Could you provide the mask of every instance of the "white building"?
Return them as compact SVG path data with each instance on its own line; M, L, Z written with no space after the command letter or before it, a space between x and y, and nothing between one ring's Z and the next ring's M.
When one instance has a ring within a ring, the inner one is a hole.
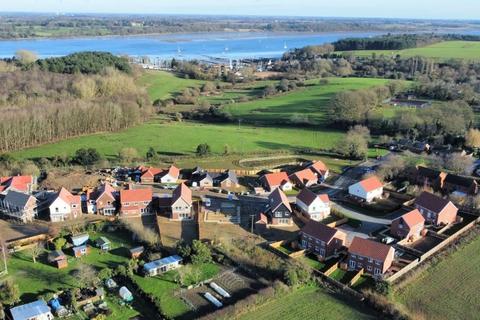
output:
M45 301L41 300L37 300L37 301L12 308L10 310L13 320L53 320L54 318L53 314L51 313L50 309Z
M307 216L312 220L319 221L324 219L330 215L330 201L328 195L324 194L318 195L305 187L297 196L296 200L296 204L299 209Z
M350 186L349 187L349 194L354 197L363 200L367 202L372 202L374 199L381 198L383 193L383 183L375 176L371 177L363 180Z

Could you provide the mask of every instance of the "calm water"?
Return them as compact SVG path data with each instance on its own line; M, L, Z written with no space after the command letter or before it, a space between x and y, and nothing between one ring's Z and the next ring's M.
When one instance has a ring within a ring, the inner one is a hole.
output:
M88 38L60 39L36 39L0 41L0 58L12 57L17 50L24 49L36 52L41 57L61 56L80 51L108 51L118 55L145 56L164 58L203 59L211 57L220 58L265 58L281 56L288 49L303 47L309 45L326 43L349 37L363 37L377 35L377 32L352 33L295 34L259 33L210 33L145 36L92 37Z

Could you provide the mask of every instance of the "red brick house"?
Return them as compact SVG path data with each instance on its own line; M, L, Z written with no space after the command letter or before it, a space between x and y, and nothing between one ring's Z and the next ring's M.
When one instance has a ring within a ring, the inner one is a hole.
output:
M95 192L90 194L90 200L93 205L95 214L97 214L109 216L114 215L116 211L117 201L117 192L111 185L107 183L98 188Z
M278 172L276 173L271 173L263 175L260 179L260 181L263 187L268 191L273 191L277 188L279 188L284 191L287 191L292 190L292 184L286 172Z
M382 243L358 237L354 237L348 251L348 256L347 261L349 270L359 270L363 268L365 273L367 273L379 277L385 273L392 265L394 258L394 248L388 245L382 244Z
M319 181L323 181L327 179L329 175L329 170L327 166L322 161L318 160L313 162L312 163L308 168L309 168L314 172L316 173L319 179Z
M191 220L193 217L192 191L183 183L175 189L172 196L171 213L171 219L176 220Z
M347 235L343 232L337 229L329 227L317 221L310 220L300 231L300 243L301 247L317 255L320 261L322 261L337 254L345 244Z
M391 233L392 235L401 239L408 239L412 241L421 237L421 232L424 228L425 219L419 211L416 209L411 211L392 221L391 228Z
M308 168L296 172L290 175L289 178L290 180L296 187L301 188L309 187L313 185L318 183L318 177L316 173L312 170Z
M153 212L152 203L153 193L151 188L144 189L136 189L120 190L120 214L123 216L137 216L142 215L149 214Z
M268 203L268 209L266 213L270 220L272 225L290 225L293 223L292 216L292 209L289 202L287 197L283 191L277 188L268 196L269 205Z
M457 217L458 209L452 202L446 199L440 197L428 192L424 192L415 200L414 207L419 210L422 215L427 223L435 224L435 226L444 225L450 224L455 222Z
M144 170L142 170L141 181L143 183L153 183L158 175L163 172L163 169L150 167L151 168L147 168Z

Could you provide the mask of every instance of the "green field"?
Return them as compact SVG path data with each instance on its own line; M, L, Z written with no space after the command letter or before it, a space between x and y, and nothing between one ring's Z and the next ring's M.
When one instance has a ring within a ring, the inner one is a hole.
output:
M404 57L421 56L443 60L450 59L480 60L480 42L466 41L446 41L442 42L423 47L401 50L372 50L352 51L350 52L357 56L369 56L374 53L378 55L395 56L398 54Z
M229 105L225 108L236 118L251 122L274 123L290 123L295 116L307 117L308 122L318 125L325 125L327 118L329 101L335 93L347 90L354 90L387 84L388 80L380 79L356 78L329 78L327 84L320 84L318 80L308 81L306 87L293 92L272 97L244 103L240 103Z
M424 271L404 287L398 290L394 294L394 299L405 305L410 312L414 315L419 314L424 314L424 319L479 319L478 307L480 304L480 281L478 280L480 276L480 257L479 253L480 249L480 237L476 240L459 249L433 266Z
M354 301L345 302L337 299L318 288L319 287L311 286L298 289L286 295L269 302L250 312L239 317L240 320L261 320L282 319L286 320L295 319L339 319L377 319L365 309L355 308L356 305Z
M178 77L172 73L161 71L146 71L144 75L139 79L139 83L147 88L147 91L151 100L153 101L157 99L167 99L172 98L176 95L182 92L185 88L192 87L200 87L206 81L198 80L186 79Z

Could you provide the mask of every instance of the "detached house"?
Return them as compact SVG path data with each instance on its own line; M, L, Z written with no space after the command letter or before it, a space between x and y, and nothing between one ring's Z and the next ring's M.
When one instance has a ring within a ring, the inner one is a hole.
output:
M320 261L322 261L337 254L345 244L347 235L343 232L337 229L329 227L317 221L310 220L300 231L300 243L303 248L317 255Z
M437 226L441 225L445 225L456 222L456 220L458 209L451 201L447 200L435 195L428 192L423 192L415 201L414 205L416 209L418 209L424 218L426 222L431 223Z
M227 170L226 172L220 174L213 177L214 183L214 185L218 186L222 188L227 188L238 187L239 185L238 179L236 174L235 171L231 170Z
M318 161L311 162L313 163L307 168L309 168L314 172L316 173L319 179L319 181L323 181L327 179L329 175L329 170L328 168L322 161L318 160Z
M290 225L293 223L292 218L292 210L289 202L287 197L284 193L280 188L276 188L268 197L269 204L268 205L268 209L266 213L268 215L272 225Z
M419 211L416 209L411 211L392 221L391 228L391 233L392 235L401 239L408 239L412 241L421 237L421 232L424 228L425 219Z
M354 237L348 251L348 256L347 260L349 270L357 270L364 269L365 272L375 276L382 276L391 266L394 259L394 248L388 245L358 237Z
M288 191L292 190L292 185L286 172L280 172L276 173L271 173L263 175L260 179L260 181L262 185L266 190L271 191L275 190L275 189L279 188L284 191Z
M381 198L383 193L383 185L379 179L375 176L371 177L363 180L350 186L348 190L350 195L356 198L367 202L371 202L377 198Z
M142 172L140 179L142 183L153 183L158 175L162 173L164 171L163 170L158 168L154 168L150 167L151 168L141 168L144 170L141 170Z
M180 169L172 165L166 170L161 171L160 173L155 176L155 181L156 181L160 183L175 183L178 181L180 174Z
M78 195L74 195L64 188L62 188L57 194L52 197L48 206L50 219L53 222L59 222L64 221L70 219L74 219L82 215L81 201L81 197Z
M193 218L192 201L192 193L190 189L186 185L182 183L174 191L172 197L171 211L172 211L171 215L171 219L176 220L190 220Z
M296 187L301 188L309 187L313 185L318 183L318 177L316 173L309 168L308 168L296 172L290 175L289 178L290 180Z
M117 192L110 184L106 183L100 187L93 193L89 195L90 202L93 208L93 212L97 214L108 216L114 215L116 211Z
M120 214L123 216L135 216L149 214L153 212L152 206L152 202L153 194L152 189L148 188L144 189L136 189L120 190Z
M0 195L0 207L3 214L11 218L19 220L23 222L30 222L34 219L37 214L37 199L31 195L11 189L7 191L6 195Z
M25 193L30 193L34 190L36 183L36 178L32 176L13 176L9 177L0 177L0 193L4 193L8 190L13 190Z
M329 195L325 194L318 195L305 187L296 197L296 205L302 212L304 214L313 220L318 221L325 219L326 217L330 215L330 204Z
M190 180L190 185L193 187L198 187L209 188L213 187L214 183L214 181L212 177L209 173L205 171L202 171L197 173L193 174Z

